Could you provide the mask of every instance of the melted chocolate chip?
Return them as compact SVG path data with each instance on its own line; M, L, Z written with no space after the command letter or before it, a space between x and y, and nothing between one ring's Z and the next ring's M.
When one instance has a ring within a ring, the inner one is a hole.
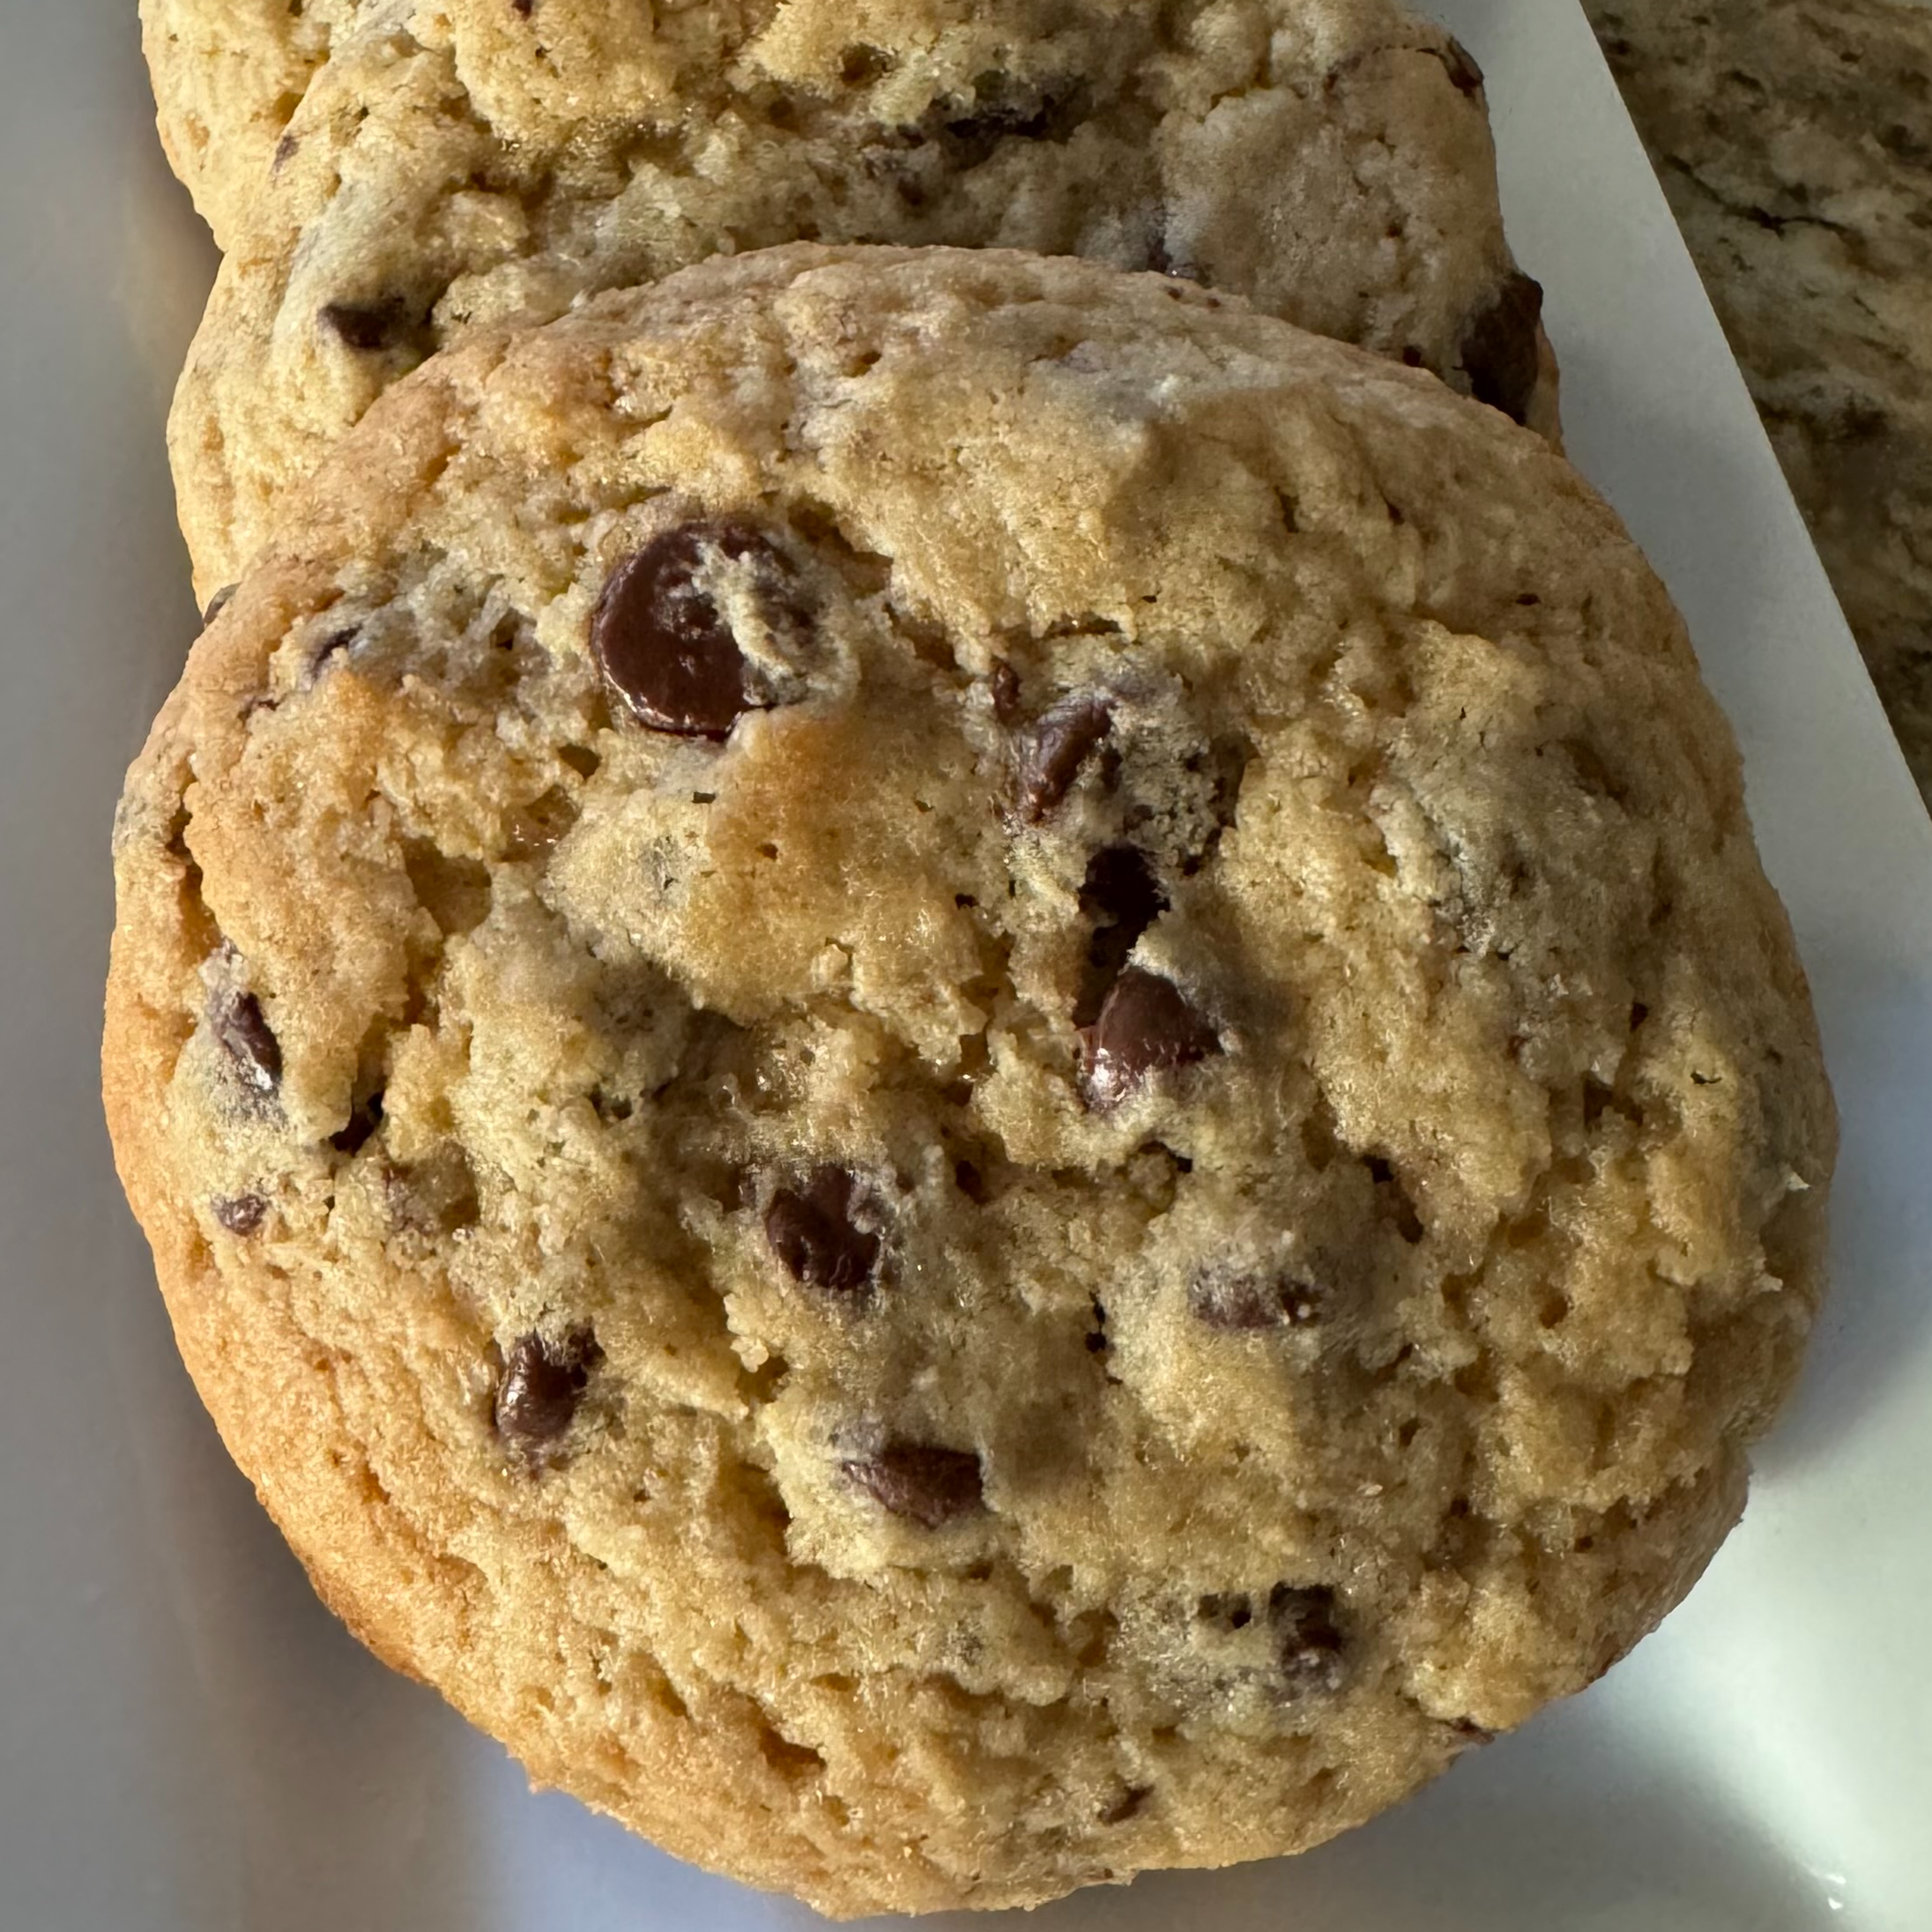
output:
M829 1165L819 1168L803 1188L782 1187L775 1193L764 1220L769 1245L795 1279L811 1286L838 1294L855 1294L867 1289L880 1254L880 1237L856 1225L851 1217L858 1190L855 1178L844 1169Z
M876 1455L842 1462L843 1475L890 1513L933 1530L984 1505L979 1460L972 1453L926 1444L898 1441L888 1443Z
M329 302L317 311L317 321L349 348L365 353L419 346L415 339L420 332L420 323L400 298L391 297L368 303Z
M1277 1657L1284 1682L1291 1691L1336 1690L1344 1677L1343 1636L1335 1621L1334 1591L1325 1586L1299 1588L1279 1583L1270 1593L1267 1607L1268 1620L1276 1633Z
M1219 1050L1218 1036L1170 982L1139 968L1128 968L1116 981L1093 1025L1081 1029L1082 1094L1089 1108L1101 1112L1113 1108L1140 1089L1155 1074L1193 1063Z
M258 1230L267 1213L268 1202L260 1195L250 1193L234 1197L216 1198L211 1201L211 1209L219 1223L230 1233L241 1237L250 1237Z
M1037 823L1066 797L1087 759L1111 732L1111 709L1105 698L1080 695L1061 702L1020 737L1017 744L1018 792L1021 813L1027 822Z
M212 625L232 600L240 586L231 583L218 590L209 601L203 613L203 628Z
M1470 52L1452 35L1446 37L1446 46L1436 51L1457 90L1466 95L1473 95L1480 92L1485 83L1482 71Z
M1488 304L1471 318L1460 345L1460 357L1475 398L1503 412L1519 423L1525 422L1534 397L1540 372L1540 323L1543 298L1541 286L1527 275L1512 271L1498 286Z
M257 997L250 992L223 990L211 996L207 1014L215 1037L247 1085L263 1096L272 1096L279 1089L282 1074L282 1057L279 1044L266 1021Z
M696 580L705 565L721 560L754 565L762 586L771 588L775 613L781 606L775 586L791 569L785 559L762 533L740 524L690 523L659 535L618 565L604 589L591 623L591 649L606 678L639 720L654 730L722 739L753 702L747 687L747 662L723 614Z
M1169 904L1148 856L1136 847L1122 845L1104 848L1091 858L1080 894L1081 910L1096 924L1089 948L1089 968L1081 994L1073 1014L1076 1027L1092 1025L1141 937Z
M494 1411L496 1431L505 1442L527 1453L539 1452L568 1430L592 1369L603 1356L589 1329L571 1330L561 1344L554 1344L535 1333L521 1336L509 1346L498 1385Z
M1326 1311L1330 1293L1324 1285L1289 1273L1261 1270L1219 1270L1209 1268L1200 1272L1188 1285L1189 1311L1208 1327L1227 1332L1250 1332L1282 1326L1309 1326L1319 1321Z

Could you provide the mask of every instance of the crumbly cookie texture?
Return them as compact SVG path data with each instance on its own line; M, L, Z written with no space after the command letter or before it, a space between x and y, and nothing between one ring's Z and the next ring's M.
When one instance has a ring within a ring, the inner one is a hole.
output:
M287 123L331 47L375 11L368 0L139 0L142 39L157 101L157 123L164 150L219 243L242 227L272 171Z
M1816 1302L1834 1125L1802 973L1750 837L1735 750L1666 596L1611 514L1541 441L1435 382L1170 279L1015 254L800 247L716 263L437 358L370 411L197 647L130 780L120 819L105 1082L115 1147L189 1366L233 1452L340 1614L554 1781L686 1856L839 1913L1035 1903L1087 1883L1296 1851L1361 1820L1616 1660L1686 1589L1742 1506L1746 1448L1790 1380Z
M1539 324L1541 294L1507 253L1479 70L1456 41L1387 0L794 0L653 10L604 0L442 0L388 10L335 52L286 130L277 167L256 182L182 380L170 434L182 516L204 598L234 580L271 529L278 503L391 380L476 328L555 316L588 292L642 284L709 256L803 240L1016 247L1166 271L1238 293L1298 323L1434 369L1457 387L1554 432L1554 371Z

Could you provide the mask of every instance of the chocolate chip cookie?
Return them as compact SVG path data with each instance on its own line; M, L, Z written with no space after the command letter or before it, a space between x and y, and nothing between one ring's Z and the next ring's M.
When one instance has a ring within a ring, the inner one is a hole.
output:
M1734 748L1666 596L1612 516L1544 442L1435 381L1169 278L1008 253L798 247L709 264L526 332L480 333L394 386L337 451L199 644L130 777L120 817L105 1086L115 1147L190 1369L227 1440L332 1605L383 1657L432 1683L553 1781L687 1856L839 1913L1035 1903L1083 1884L1296 1851L1358 1822L1610 1665L1683 1594L1742 1506L1747 1447L1789 1382L1816 1304L1834 1126L1802 976L1751 843Z
M1480 72L1456 41L1387 0L918 0L854 11L849 0L763 0L655 10L600 0L446 0L391 8L335 49L280 137L278 165L258 175L183 378L170 434L182 516L204 598L234 579L271 527L278 500L393 379L475 328L560 313L589 291L640 284L709 256L801 240L1012 246L1161 270L1240 294L1297 323L1424 367L1517 418L1554 428L1553 369L1539 325L1541 291L1512 264L1504 238Z
M364 11L364 0L139 0L142 39L157 101L159 131L168 159L220 243L239 227L273 174L289 119L336 40L347 37Z

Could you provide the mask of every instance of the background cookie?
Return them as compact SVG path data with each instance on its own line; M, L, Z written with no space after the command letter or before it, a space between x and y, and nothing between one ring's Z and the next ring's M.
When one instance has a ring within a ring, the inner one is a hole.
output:
M397 386L346 443L196 653L128 784L105 1074L116 1152L197 1385L324 1595L385 1658L427 1678L552 1780L690 1857L841 1911L1034 1902L1081 1883L1298 1849L1361 1819L1616 1659L1687 1586L1742 1504L1745 1447L1788 1382L1815 1301L1834 1128L1801 974L1750 841L1733 748L1664 594L1610 515L1545 445L1432 381L1163 279L1000 254L795 249L710 264L517 337L483 336Z
M1422 365L1548 430L1555 402L1534 284L1515 271L1505 244L1478 70L1447 35L1385 0L1004 0L968 8L947 0L812 0L651 11L601 0L546 0L530 11L488 0L404 9L338 48L294 118L225 264L182 383L170 435L182 516L204 598L233 579L270 529L277 500L396 375L474 327L559 313L586 291L641 283L711 254L803 239L1016 246L1168 270L1245 294L1300 323Z
M290 117L335 40L350 33L365 7L356 0L139 0L143 42L158 104L157 123L165 152L219 242L226 244L271 175L276 150Z

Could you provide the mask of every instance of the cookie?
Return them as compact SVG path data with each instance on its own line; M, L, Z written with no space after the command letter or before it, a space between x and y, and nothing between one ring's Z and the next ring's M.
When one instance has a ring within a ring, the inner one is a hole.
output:
M164 150L219 243L240 227L277 166L277 154L290 117L336 39L348 37L364 10L361 0L139 0L142 37L158 105L157 123Z
M1742 1506L1747 1445L1788 1384L1816 1303L1834 1126L1802 977L1750 837L1735 751L1665 594L1608 509L1542 442L1435 381L1170 279L1014 253L799 247L710 264L529 331L479 335L397 384L342 445L196 649L124 794L105 1064L113 1139L190 1369L228 1444L331 1602L383 1657L435 1684L532 1769L686 1856L836 1913L1032 1904L1086 1883L1296 1851L1362 1820L1617 1659L1686 1589Z
M801 240L1013 246L1164 270L1241 294L1297 323L1426 367L1516 416L1554 427L1554 396L1536 285L1515 269L1504 240L1480 71L1453 39L1384 0L1002 0L970 8L935 0L853 9L847 0L648 10L598 0L549 0L523 11L496 0L398 9L335 51L286 129L281 166L255 185L256 212L236 233L182 383L170 435L181 512L204 598L233 580L271 529L278 501L396 376L478 327L558 314L589 291L643 283L710 255Z

